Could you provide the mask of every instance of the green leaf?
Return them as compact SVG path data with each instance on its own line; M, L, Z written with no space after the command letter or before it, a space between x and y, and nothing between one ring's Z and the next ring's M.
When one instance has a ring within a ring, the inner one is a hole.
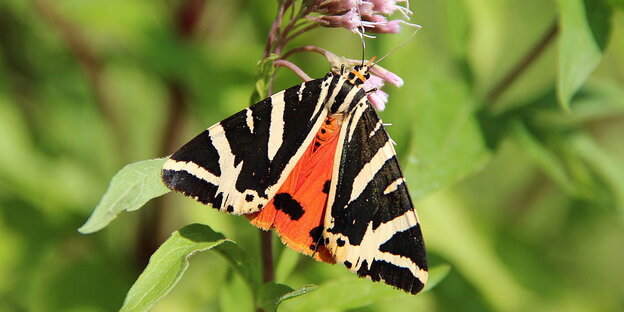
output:
M580 94L573 100L571 104L574 114L562 114L560 109L543 108L538 111L534 111L536 123L546 125L550 127L556 126L561 127L575 127L592 122L600 122L605 119L613 118L617 116L624 116L624 91L618 81L614 81L601 79L592 79L585 84L582 89Z
M430 268L427 283L425 287L422 291L423 293L429 291L439 284L443 280L447 277L451 270L451 266L448 264L440 264Z
M260 283L258 279L260 273L254 270L255 266L251 266L249 262L249 258L244 251L234 243L228 241L228 243L221 244L214 250L221 255L227 260L234 270L234 271L238 273L254 292L259 287Z
M80 227L79 232L86 234L98 231L105 227L123 211L134 211L139 209L147 202L151 199L165 194L170 191L161 180L160 173L164 163L167 158L160 158L158 159L146 160L127 165L118 172L112 179L106 192L92 214L84 225Z
M559 102L563 109L569 110L570 101L573 96L600 62L611 28L610 24L612 12L602 1L580 0L558 0L560 15L560 23L561 33L559 49L557 93Z
M228 240L220 233L213 231L210 227L200 224L192 224L182 228L171 235L158 249L151 257L148 265L130 289L123 304L121 311L147 311L161 298L167 294L177 283L185 272L189 265L188 258L195 253L207 250L226 244L237 246L232 241Z
M596 172L606 183L612 194L621 213L624 213L624 165L605 152L590 136L578 134L571 141L571 142L577 152Z
M563 163L536 137L529 130L523 122L517 119L511 122L511 128L516 141L523 149L544 171L544 172L560 185L567 193L575 193L576 187L570 178Z
M595 201L599 199L604 191L593 173L593 170L574 148L572 144L574 135L551 129L529 129L521 120L517 119L512 122L512 129L515 139L523 148L523 149L548 176L552 179L569 195L578 198Z
M257 67L257 73L255 87L255 91L252 96L250 106L265 98L268 96L268 92L269 82L275 73L275 69L274 62L280 56L273 54L259 61Z
M299 312L312 311L343 311L365 307L379 301L390 300L402 297L413 297L413 295L404 292L382 283L376 283L366 279L357 278L354 276L349 278L334 280L322 285L312 293L301 298L294 302L290 302L284 303L281 309L283 311L295 311Z
M307 285L297 290L294 290L289 286L282 284L271 282L263 285L258 292L257 306L263 309L267 312L274 312L283 301L291 299L308 293L319 288L315 285Z

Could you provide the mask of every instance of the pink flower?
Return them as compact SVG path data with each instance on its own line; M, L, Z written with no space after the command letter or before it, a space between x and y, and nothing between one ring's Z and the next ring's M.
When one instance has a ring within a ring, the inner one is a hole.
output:
M372 32L379 33L399 33L401 28L400 27L401 20L393 20L385 23L382 23L375 25L375 27L371 29Z
M400 6L396 4L399 2L404 2L409 6L409 0L367 0L374 5L374 10L385 15L389 15L393 14L397 10L401 11L404 15L411 14L411 11L406 7Z
M325 0L318 2L316 12L323 14L316 17L312 16L308 16L309 19L325 27L341 27L357 33L362 33L362 31L369 31L375 33L398 33L400 30L400 23L406 21L398 20L388 21L384 15L390 15L398 10L403 14L405 19L409 19L409 14L413 13L406 7L397 5L397 3L402 2L408 3L408 0L371 0L367 1L355 0Z
M371 74L370 78L365 81L364 85L364 89L368 91L375 90L375 91L368 93L367 97L372 106L378 111L381 111L385 109L385 105L388 100L388 94L381 90L384 85L384 80L377 76Z
M361 26L362 22L360 17L354 9L341 15L325 15L314 17L308 16L307 18L325 27L341 27L357 33L357 28Z
M349 11L355 7L357 3L357 0L332 0L328 1L323 1L318 7L317 12L324 14L328 14L332 15L343 14Z
M383 111L385 108L385 106L388 101L388 94L383 91L379 90L377 90L377 91L369 93L367 96L369 101L375 110L379 111Z
M386 81L391 84L398 87L401 87L404 83L403 79L401 78L397 75L380 66L376 65L375 65L370 70L373 76L370 78L377 76L384 81Z

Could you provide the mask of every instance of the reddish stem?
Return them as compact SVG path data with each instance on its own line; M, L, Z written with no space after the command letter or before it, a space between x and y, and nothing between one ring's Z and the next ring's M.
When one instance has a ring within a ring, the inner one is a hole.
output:
M308 81L312 80L312 78L306 74L303 70L296 65L291 62L284 60L276 60L275 62L275 66L278 67L283 67L287 68L291 70L296 74L304 81Z

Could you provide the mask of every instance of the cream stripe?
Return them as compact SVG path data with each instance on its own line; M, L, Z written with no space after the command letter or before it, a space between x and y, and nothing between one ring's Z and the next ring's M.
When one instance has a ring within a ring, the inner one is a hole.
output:
M330 109L334 102L336 97L342 88L343 83L344 85L345 80L341 77L337 82L335 85L333 91L332 89L332 94L328 94L329 97L326 102L328 109ZM329 80L329 81L331 85L331 80ZM328 88L329 90L329 86L328 84Z
M209 134L212 140L213 145L219 154L219 162L220 170L222 173L215 196L222 192L224 196L221 209L230 205L235 207L239 207L238 202L241 202L241 194L236 191L235 185L243 165L244 161L241 161L236 167L234 164L235 159L228 141L225 135L223 127L220 123L218 123L210 128L209 129Z
M163 166L163 169L168 170L181 171L185 171L190 174L198 178L210 183L217 186L219 182L219 178L204 168L200 166L193 162L176 161L172 159L168 159Z
M365 96L357 105L353 112L353 117L351 118L352 122L349 126L348 133L348 141L350 142L354 133L355 129L356 129L360 119L368 104L365 104L366 98Z
M252 113L251 109L247 108L246 111L246 122L248 127L253 134L254 128L254 122Z
M299 101L300 102L302 101L303 93L303 92L305 89L305 83L302 83L300 86L300 87L297 93Z
M370 132L369 137L369 138L373 138L371 137L374 136L377 131L382 127L383 123L381 119L380 119L375 126L375 128Z
M284 91L276 94L271 97L271 106L272 104L268 144L268 157L269 161L272 161L281 146L283 142L284 124Z
M405 182L404 178L402 177L400 177L387 186L387 187L384 191L384 195L386 195L393 192L397 190L399 186Z
M355 178L353 182L353 186L349 202L346 204L348 205L354 200L358 198L362 193L366 187L374 178L376 174L383 166L389 159L386 155L390 155L394 154L392 146L389 140L385 145L379 149L375 155L371 159L368 163L364 165L358 174Z
M369 265L375 260L381 260L386 261L394 265L407 268L424 283L427 281L427 272L419 267L409 258L385 252L380 252L379 248L394 236L396 233L405 231L417 225L418 221L416 216L413 210L409 210L402 215L380 225L375 229L372 228L372 222L370 222L362 240L360 246L346 245L346 260L351 261L355 268L359 268L365 259Z

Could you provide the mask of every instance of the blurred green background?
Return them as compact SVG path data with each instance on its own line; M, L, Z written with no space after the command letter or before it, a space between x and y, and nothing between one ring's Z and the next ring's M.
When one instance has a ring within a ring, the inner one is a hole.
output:
M396 291L389 295L358 298L347 290L355 277L342 267L321 264L276 245L277 280L295 288L312 283L322 286L344 282L333 298L315 298L312 294L284 303L282 311L545 311L624 311L624 6L620 0L575 0L412 0L413 21L424 26L410 43L383 62L383 66L405 79L404 88L385 87L391 99L381 117L388 123L422 223L431 265L450 264L450 274L431 291L413 297ZM168 155L201 130L249 105L256 69L276 7L276 1L255 0L105 1L1 0L0 5L0 311L113 311L120 307L126 293L156 247L180 226L201 221L239 243L253 259L259 257L259 233L243 218L220 214L178 194L169 194L150 203L140 212L123 214L106 229L88 236L76 231L93 210L113 174L126 163ZM251 311L249 292L223 259L209 252L195 256L179 285L154 307L154 311ZM317 29L299 38L294 45L315 45L351 58L360 58L359 37L340 29ZM383 35L368 41L367 56L382 55L408 38L410 30L398 35ZM313 77L323 77L329 66L319 55L301 54L291 59ZM280 69L276 90L300 83L296 75ZM568 110L561 103L572 94ZM375 283L371 291L386 288Z

